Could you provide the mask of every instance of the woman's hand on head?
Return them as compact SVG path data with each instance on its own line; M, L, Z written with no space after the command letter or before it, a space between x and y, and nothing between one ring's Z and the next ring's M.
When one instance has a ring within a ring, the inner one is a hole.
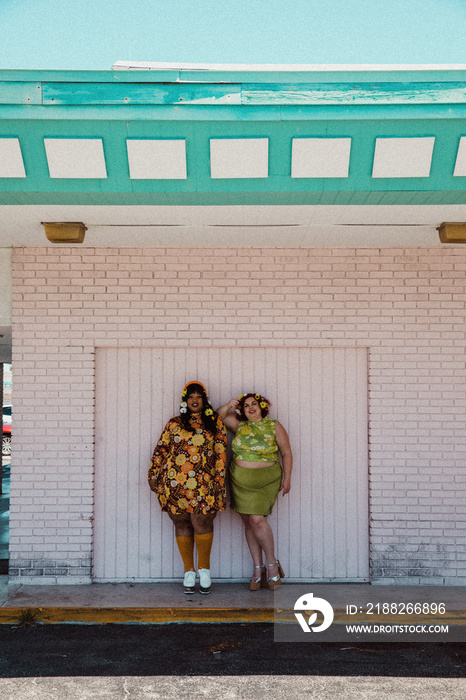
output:
M239 399L235 397L234 396L228 403L229 411L234 410L235 410L239 403Z
M239 399L235 397L229 401L225 404L217 408L217 412L222 419L226 427L233 432L235 432L240 422L236 413L235 410L239 403Z

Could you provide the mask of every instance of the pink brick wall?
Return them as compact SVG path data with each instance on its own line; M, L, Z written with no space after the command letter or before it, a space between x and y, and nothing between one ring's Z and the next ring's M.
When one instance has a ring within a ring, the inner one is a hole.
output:
M101 249L60 247L14 250L13 362L15 383L15 431L11 495L10 572L26 581L89 582L92 550L94 351L95 346L184 346L195 338L197 346L360 346L369 347L371 563L374 582L466 584L466 444L465 353L466 251L458 246L423 249Z

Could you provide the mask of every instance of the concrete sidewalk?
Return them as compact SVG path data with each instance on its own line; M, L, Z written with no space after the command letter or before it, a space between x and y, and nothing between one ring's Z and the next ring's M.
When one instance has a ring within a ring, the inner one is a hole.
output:
M25 610L31 609L39 622L85 622L90 623L147 622L152 623L187 622L274 622L274 594L266 589L250 593L247 583L231 583L213 582L211 595L203 596L197 592L192 595L184 594L181 583L97 583L89 585L8 585L7 577L0 577L0 609L0 623L16 623ZM430 601L436 588L431 586L387 586L364 584L309 583L309 589L316 596L331 600L337 618L344 613L347 603L363 607L369 601L395 600L401 602L417 602ZM466 624L466 587L441 587L441 598L448 611L448 619L453 624ZM378 621L374 615L373 622Z

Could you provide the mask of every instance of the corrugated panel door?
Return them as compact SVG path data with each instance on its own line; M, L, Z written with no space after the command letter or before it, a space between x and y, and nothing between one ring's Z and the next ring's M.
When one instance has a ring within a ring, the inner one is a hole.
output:
M96 350L96 424L94 578L101 581L143 581L180 579L183 569L174 538L173 525L147 486L147 470L154 447L167 420L179 412L180 393L186 381L198 378L207 386L214 408L235 396L253 390L267 396L273 404L270 415L279 419L289 433L294 455L294 465L291 494L279 499L269 520L275 533L277 552L289 580L364 581L369 577L367 417L367 354L365 349L251 348L185 348L103 349ZM228 510L217 515L211 567L214 578L232 580L250 577L251 572L250 557L245 544L239 516Z

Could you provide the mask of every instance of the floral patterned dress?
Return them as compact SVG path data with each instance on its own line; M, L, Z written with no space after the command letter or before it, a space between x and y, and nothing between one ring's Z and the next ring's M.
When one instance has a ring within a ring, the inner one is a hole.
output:
M227 435L222 419L218 416L215 436L211 434L204 426L200 417L192 415L190 419L194 432L190 432L185 429L179 416L171 419L165 427L153 453L148 476L156 476L157 495L162 510L174 514L189 513L206 514L222 510L226 508L225 478Z

